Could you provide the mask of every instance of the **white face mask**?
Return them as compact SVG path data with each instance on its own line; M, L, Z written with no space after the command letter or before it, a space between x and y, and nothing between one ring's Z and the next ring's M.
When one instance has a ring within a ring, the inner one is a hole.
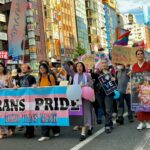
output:
M118 70L122 70L124 67L122 65L118 65L117 68Z

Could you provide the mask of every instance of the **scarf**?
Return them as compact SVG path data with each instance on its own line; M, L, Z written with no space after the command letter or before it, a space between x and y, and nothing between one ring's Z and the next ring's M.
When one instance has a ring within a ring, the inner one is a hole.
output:
M86 73L83 73L83 77L81 81L85 86L87 83L87 78ZM74 79L73 84L78 84L79 74L77 72L74 76Z

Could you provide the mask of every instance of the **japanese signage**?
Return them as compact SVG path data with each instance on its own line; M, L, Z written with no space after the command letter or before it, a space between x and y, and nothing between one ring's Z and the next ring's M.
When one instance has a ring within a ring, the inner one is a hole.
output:
M131 91L132 109L134 111L142 111L149 112L150 110L150 72L146 72L144 73L136 73L132 74L131 81Z
M9 58L8 53L7 51L0 51L0 59L8 59Z
M0 13L0 22L6 22L6 16L5 15Z
M0 33L0 40L8 41L7 40L7 33L1 32Z

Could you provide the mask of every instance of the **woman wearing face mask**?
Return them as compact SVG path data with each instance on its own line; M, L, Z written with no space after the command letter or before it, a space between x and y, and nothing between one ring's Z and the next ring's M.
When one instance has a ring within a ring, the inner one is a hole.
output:
M125 65L121 64L118 64L117 67L117 77L118 89L120 93L120 97L118 101L118 117L116 121L118 123L122 125L124 123L124 119L123 116L125 108L124 107L124 101L125 99L128 109L128 116L129 122L133 122L133 117L131 109L131 103L130 94L128 94L126 93L128 82L129 84L130 79L129 75L128 75L130 71L131 70L127 67L126 69Z
M92 134L93 117L94 116L93 113L93 109L92 104L91 102L86 100L83 98L82 97L83 112L84 122L82 127L81 128L81 134L80 141L82 141L86 139L86 134L87 130L89 135ZM90 76L86 73L86 70L84 64L82 62L78 62L76 65L75 70L76 68L76 74L74 76L74 80L73 84L79 84L83 87L84 86L88 86L92 87L93 85L93 83Z
M146 62L145 60L144 53L144 51L140 49L136 51L137 63L133 65L132 69L132 73L137 73L146 72L150 72L150 62ZM137 118L139 122L140 120L140 123L137 128L139 130L143 129L145 128L150 129L150 112L138 112L137 114Z

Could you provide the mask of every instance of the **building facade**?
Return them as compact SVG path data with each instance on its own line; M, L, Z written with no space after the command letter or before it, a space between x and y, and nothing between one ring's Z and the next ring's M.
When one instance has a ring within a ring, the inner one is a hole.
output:
M42 9L42 5L41 1L32 0L28 0L27 3L26 17L26 21L25 38L22 44L23 52L24 54L18 58L9 58L11 59L7 61L8 65L9 63L12 64L16 63L16 60L20 59L23 64L23 62L27 63L30 62L33 67L34 68L37 63L36 62L41 60L43 59L47 59L46 53L45 50L45 42L44 31L43 20ZM0 5L0 13L4 14L6 18L6 22L1 25L1 30L7 33L8 31L7 32L9 21L9 15L11 12L11 1L6 0L3 4ZM0 40L1 49L0 50L5 49L7 52L8 50L8 41L4 42ZM14 59L14 61L11 60Z
M79 43L81 47L87 50L87 53L91 51L90 50L88 39L88 27L87 22L86 11L85 0L75 0L75 4L76 18L77 34L78 43Z
M87 24L88 22L88 36L91 53L92 52L98 51L98 50L100 47L100 30L98 9L99 9L98 6L98 0L85 0L86 6Z
M46 41L47 42L46 47L47 54L51 57L60 60L60 58L67 58L65 57L71 58L72 56L72 54L77 44L77 34L76 29L75 10L75 5L74 0L48 0L50 1L43 0L44 18Z
M150 27L147 25L142 25L137 23L135 15L131 14L125 14L125 19L124 19L125 21L124 28L132 32L130 33L129 38L128 46L132 46L134 43L144 41L146 47L144 48L149 49L150 49Z
M105 17L104 4L103 5L102 0L98 0L98 8L99 6L98 12L99 16L98 14L99 18L99 22L100 32L100 44L102 48L107 49L107 44L106 37L107 39L106 30L106 22Z
M118 26L117 15L116 0L103 0L104 7L105 13L106 27L107 43L107 45L108 43L107 48L110 53L114 42L116 39L116 29Z

